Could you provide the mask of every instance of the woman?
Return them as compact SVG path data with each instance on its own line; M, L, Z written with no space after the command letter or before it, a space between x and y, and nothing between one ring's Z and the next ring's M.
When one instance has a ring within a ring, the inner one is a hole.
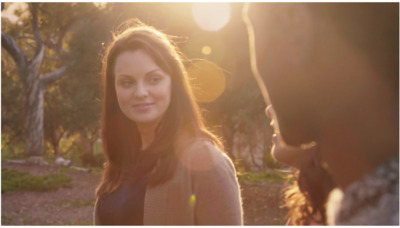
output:
M95 225L241 225L243 220L239 187L232 162L222 151L222 146L218 139L205 128L197 105L194 100L180 53L167 35L138 21L135 26L129 28L114 37L105 54L103 62L104 99L102 117L102 140L106 161L104 174L96 192Z
M292 147L285 144L280 134L275 112L270 104L266 109L266 113L271 119L271 125L273 126L275 133L272 138L273 144L271 152L275 159L281 162L291 166L297 170L294 173L295 180L293 184L287 187L284 194L285 196L285 201L284 205L289 209L289 218L288 225L325 225L327 224L325 204L331 191L335 186L331 177L323 168L318 154L316 153L317 147L314 143L308 145L303 148Z
M263 90L265 99L273 105L279 119L280 128L283 139L290 145L296 146L315 140L318 144L318 150L324 169L328 171L337 186L330 194L327 204L328 225L399 225L399 60L399 4L343 4L339 3L325 4L264 4L256 3L249 6L246 2L243 14L248 30L252 70Z

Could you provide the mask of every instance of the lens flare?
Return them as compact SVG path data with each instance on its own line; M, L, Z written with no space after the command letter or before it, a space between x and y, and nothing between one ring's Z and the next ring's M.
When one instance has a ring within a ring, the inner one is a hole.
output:
M191 207L195 207L196 203L196 198L195 194L192 194L189 200L189 204Z
M196 62L192 65L187 70L193 90L194 95L197 101L201 103L209 103L215 100L224 92L225 88L225 75L222 69L217 65L207 60L201 60Z
M212 51L211 47L207 46L203 46L202 51L203 54L206 55L210 55Z

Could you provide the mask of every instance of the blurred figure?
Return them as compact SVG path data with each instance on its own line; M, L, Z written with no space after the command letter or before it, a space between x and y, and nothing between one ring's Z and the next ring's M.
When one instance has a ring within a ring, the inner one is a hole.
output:
M103 149L106 159L105 170L101 182L96 191L95 225L241 225L243 220L240 193L234 167L230 159L223 153L220 141L205 128L197 105L194 100L180 52L172 41L171 37L151 27L136 21L136 24L115 35L104 56L103 71L104 96L102 118L102 135Z
M287 145L282 138L279 128L279 123L278 123L276 114L272 106L269 104L265 110L266 114L271 120L270 125L274 128L274 133L272 136L272 140L273 144L271 149L271 153L274 158L278 161L285 164L296 168L300 168L303 164L308 162L314 158L316 154L316 145L311 145L307 148L303 149L299 147L291 146Z
M287 145L305 148L317 145L322 164L338 187L330 194L327 204L327 216L328 224L341 225L399 225L398 175L399 161L399 89L399 12L398 3L324 3L320 4L306 3L275 4L265 3L256 4L245 5L244 16L249 35L252 70L258 81L267 102L274 107L282 138Z
M304 149L297 147L288 146L283 140L280 134L278 124L276 120L276 115L271 104L266 109L266 113L271 119L271 125L274 129L274 134L272 137L273 145L271 152L274 158L280 162L291 166L295 168L294 175L295 179L294 183L287 187L284 194L285 196L285 201L284 205L289 209L289 218L288 225L327 225L325 203L330 192L335 186L331 177L323 168L319 157L317 153L317 145L310 146L309 148Z

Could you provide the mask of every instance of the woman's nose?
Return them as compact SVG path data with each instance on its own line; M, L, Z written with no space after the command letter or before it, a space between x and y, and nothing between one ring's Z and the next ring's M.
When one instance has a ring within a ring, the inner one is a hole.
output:
M270 118L272 119L273 111L273 109L271 105L268 105L265 110L266 115Z
M144 98L148 96L148 91L146 87L143 83L138 83L137 86L135 93L135 97L138 98Z

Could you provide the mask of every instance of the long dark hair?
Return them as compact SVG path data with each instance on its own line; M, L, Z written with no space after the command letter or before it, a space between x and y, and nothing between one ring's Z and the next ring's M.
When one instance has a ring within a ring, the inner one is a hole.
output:
M298 170L294 172L295 180L293 184L286 188L284 195L285 195L285 205L289 210L289 219L293 225L309 225L313 222L323 225L326 225L326 210L325 206L329 193L335 186L335 185L331 177L322 166L319 156L316 153L313 158L308 161L303 163Z
M222 143L205 128L199 108L194 99L183 62L183 56L173 42L172 37L165 34L152 27L135 20L133 25L119 33L113 35L113 40L106 50L103 60L103 66L102 77L104 94L102 116L102 145L106 160L104 174L95 196L100 197L115 190L126 180L135 181L144 175L149 174L148 186L155 186L165 182L171 177L176 167L179 151L176 150L176 143L180 135L185 134L190 136L207 138L222 149ZM154 142L144 151L140 151L141 145L140 135L135 123L127 118L122 112L118 104L114 84L115 77L114 72L116 58L122 53L128 51L134 51L139 49L144 50L164 72L170 76L172 84L170 105L156 129Z

